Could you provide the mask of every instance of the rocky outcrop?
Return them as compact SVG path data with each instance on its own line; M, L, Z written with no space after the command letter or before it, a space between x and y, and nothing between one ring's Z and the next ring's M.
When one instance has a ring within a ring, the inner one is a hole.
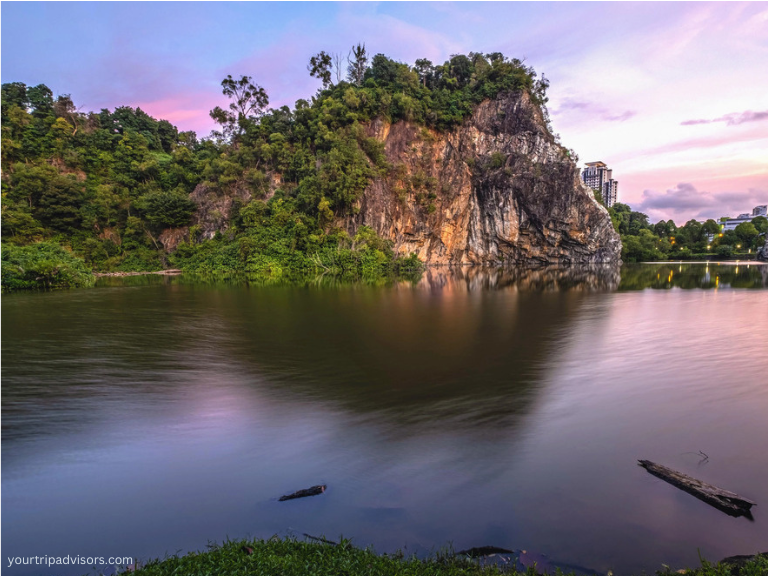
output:
M757 253L756 258L761 261L768 261L768 235L767 233L765 244L762 248L758 249Z
M364 193L355 215L345 218L342 223L351 234L361 225L371 226L380 236L393 241L396 251L405 254L415 252L425 263L445 265L477 264L490 265L566 265L618 261L622 245L607 212L595 199L591 190L581 183L577 167L568 150L556 143L547 129L541 112L526 93L513 93L483 102L468 120L452 132L440 133L406 122L391 124L377 120L369 126L369 134L384 143L386 157L393 167L388 176L374 181Z
M415 252L424 263L435 265L581 265L618 262L622 245L605 208L596 201L591 190L581 182L578 169L568 150L557 143L549 131L541 111L526 92L504 94L480 104L466 121L452 131L440 132L404 121L392 124L378 119L367 126L368 136L380 141L391 169L370 183L350 214L335 222L353 236L361 225L370 226L382 237L391 240L396 252L407 255ZM196 238L207 239L226 230L238 204L243 206L253 198L251 190L240 182L224 191L212 183L202 182L189 197L199 205L192 221ZM171 251L188 231L163 233L163 245ZM264 199L268 199L282 183L279 175L271 173Z
M179 244L183 242L189 241L189 227L185 226L184 227L170 228L163 230L158 239L164 250L168 253L175 251Z
M197 226L201 239L210 239L219 231L225 231L228 227L230 219L233 215L233 207L238 203L242 205L251 200L252 196L250 191L244 186L233 186L229 193L225 193L219 188L207 182L202 182L195 188L190 197L199 207L193 217L193 225Z

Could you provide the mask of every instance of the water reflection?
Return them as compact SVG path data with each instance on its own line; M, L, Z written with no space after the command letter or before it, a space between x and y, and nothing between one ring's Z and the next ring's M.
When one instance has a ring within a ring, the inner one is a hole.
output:
M145 289L130 287L16 297L4 311L3 323L13 340L5 340L3 430L7 443L22 434L16 420L24 420L23 434L57 434L63 426L86 427L92 413L81 414L76 406L85 399L107 395L125 402L138 395L152 395L155 402L170 401L178 388L186 388L189 381L228 373L253 382L260 392L290 402L293 398L320 397L362 412L386 412L400 422L453 428L484 421L513 421L531 402L549 355L579 310L582 287L600 285L593 275L565 282L562 273L513 275L481 270L453 275L445 271L427 273L418 284L400 283L383 290L366 285L348 285L338 289L308 290L304 287L264 287L228 286L211 289L162 278ZM41 405L52 407L44 418L37 418ZM577 288L573 292L553 288L567 285ZM36 346L17 346L22 342L34 342Z
M711 262L694 264L672 263L627 265L622 268L619 290L667 289L676 288L691 289L768 288L768 266L764 264L746 262L740 263L726 263Z
M355 282L348 279L325 275L300 280L270 282L267 286L287 286L320 289L335 289L345 287L390 288L394 286L467 291L478 290L561 291L604 291L682 288L687 289L768 288L768 265L752 261L739 262L707 262L687 263L677 262L630 264L609 264L589 267L569 268L550 267L540 268L440 267L427 268L419 278L407 281L396 281L392 279L377 279L371 282ZM146 286L159 284L237 286L247 285L262 286L266 284L235 278L222 279L179 276L136 276L119 278L99 278L98 285L104 287Z
M768 393L764 385L765 292L732 289L724 299L720 289L763 286L766 267L658 264L592 270L429 269L418 282L395 282L381 286L321 280L298 285L198 284L187 279L154 277L106 280L96 289L6 296L2 300L3 548L15 555L80 553L149 556L202 547L210 539L306 532L333 538L343 533L380 550L426 551L452 541L457 548L488 545L545 552L555 559L624 572L654 571L660 563L695 564L698 547L709 559L752 550L765 532L765 518L735 525L684 493L655 484L634 462L649 457L696 476L684 453L702 449L712 456L704 479L761 502L767 498L768 462L762 449ZM278 504L276 496L319 483L330 486L322 497Z
M523 291L568 291L572 290L591 291L600 291L613 290L618 287L621 276L621 268L619 264L608 264L591 267L567 268L552 267L538 268L490 268L484 267L430 268L425 271L419 284L435 288L442 288L449 285L453 287L463 284L467 290L502 290L507 289Z

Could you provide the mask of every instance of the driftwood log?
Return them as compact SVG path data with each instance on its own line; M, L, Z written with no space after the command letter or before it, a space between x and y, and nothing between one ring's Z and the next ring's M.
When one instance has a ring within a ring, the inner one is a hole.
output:
M279 499L279 501L284 501L293 499L306 497L318 495L323 493L326 489L326 485L317 485L306 489L300 490L291 494L282 496Z
M494 546L483 546L481 547L475 547L460 551L455 554L460 555L466 555L470 557L475 558L489 556L499 553L512 553L514 551Z
M321 537L313 536L307 533L303 533L304 536L309 539L327 544L334 546L338 546L338 543L328 540L323 537Z
M734 493L706 483L662 465L646 460L639 460L639 465L645 468L650 473L673 485L733 517L746 516L751 517L750 509L756 503Z

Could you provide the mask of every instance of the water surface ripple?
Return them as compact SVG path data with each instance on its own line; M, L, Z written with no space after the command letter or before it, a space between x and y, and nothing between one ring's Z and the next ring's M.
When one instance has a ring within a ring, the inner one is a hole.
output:
M697 564L697 550L710 559L762 551L768 544L768 355L768 266L681 265L676 263L569 274L562 271L429 271L417 284L268 286L200 284L177 278L110 279L95 289L8 295L2 297L2 541L4 556L65 555L150 557L203 548L209 540L278 534L343 535L383 552L401 548L421 554L450 543L457 549L486 545L532 550L562 561L620 575ZM644 472L636 463L638 457L657 461L755 500L754 521L728 516ZM317 484L329 485L323 496L279 503L278 496ZM5 568L9 575L50 573L46 570ZM55 573L81 574L79 567Z

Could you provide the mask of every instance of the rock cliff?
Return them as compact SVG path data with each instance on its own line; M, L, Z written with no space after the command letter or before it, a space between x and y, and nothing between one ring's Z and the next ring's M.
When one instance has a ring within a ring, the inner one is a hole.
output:
M368 136L380 140L391 168L386 176L374 179L361 196L351 215L339 219L335 222L353 235L360 226L370 226L382 237L392 241L396 252L407 255L414 251L424 263L435 265L581 265L619 261L622 245L605 208L596 201L591 190L581 182L578 169L568 150L557 143L547 128L540 109L526 92L504 94L480 104L466 121L452 131L440 132L404 121L391 124L378 119L367 126ZM202 238L211 238L218 231L226 231L235 203L246 204L252 195L244 186L224 196L203 182L190 196L199 206L192 220ZM173 250L187 231L163 234L162 241L167 250ZM281 184L279 175L270 173L268 199Z
M768 261L768 235L766 235L766 238L765 245L757 251L757 259L761 261Z
M359 225L369 225L382 237L392 240L397 251L406 254L414 252L428 264L540 265L553 264L566 265L618 261L622 245L607 212L594 198L592 191L581 183L577 166L566 149L557 144L547 129L541 112L525 92L506 95L481 103L471 117L455 130L445 133L436 132L405 122L390 124L379 121L369 125L369 134L384 142L386 158L395 167L388 177L374 181L362 196L357 214L344 219L343 224L352 234Z

